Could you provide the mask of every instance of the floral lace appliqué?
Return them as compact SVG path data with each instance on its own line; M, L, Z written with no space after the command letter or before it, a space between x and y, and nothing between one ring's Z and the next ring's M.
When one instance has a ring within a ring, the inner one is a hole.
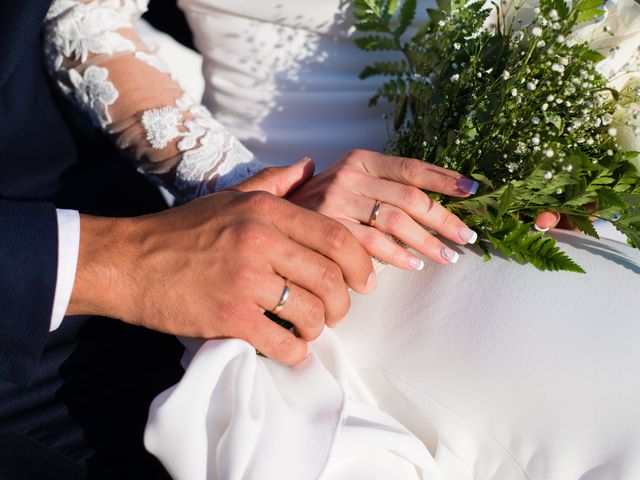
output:
M107 108L114 103L118 97L118 92L114 86L108 79L108 70L97 66L89 66L82 75L73 69L69 69L69 80L73 88L73 94L79 106L90 115L94 123L102 128L106 128L112 121Z

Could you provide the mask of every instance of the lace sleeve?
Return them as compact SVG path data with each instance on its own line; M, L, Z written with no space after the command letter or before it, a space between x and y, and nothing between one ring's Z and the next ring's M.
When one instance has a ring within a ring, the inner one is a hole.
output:
M264 168L243 145L210 115L209 111L186 94L163 61L148 50L133 30L131 23L146 11L148 0L54 0L45 21L45 55L49 72L63 93L89 114L94 124L113 138L117 146L129 153L139 170L170 190L181 202L236 184Z

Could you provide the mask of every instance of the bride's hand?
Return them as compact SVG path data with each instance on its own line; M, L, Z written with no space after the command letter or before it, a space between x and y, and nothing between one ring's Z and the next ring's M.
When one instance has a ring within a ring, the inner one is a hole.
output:
M328 169L314 177L292 193L288 199L294 203L319 212L338 220L350 230L370 254L384 262L405 269L422 269L424 265L422 261L393 241L386 234L391 235L432 261L443 264L454 263L458 260L458 254L425 230L424 225L451 241L461 245L475 242L477 235L457 217L428 196L421 189L458 197L466 197L477 191L478 183L455 172L413 159L387 156L379 153L361 150L354 150ZM381 201L377 214L377 200Z

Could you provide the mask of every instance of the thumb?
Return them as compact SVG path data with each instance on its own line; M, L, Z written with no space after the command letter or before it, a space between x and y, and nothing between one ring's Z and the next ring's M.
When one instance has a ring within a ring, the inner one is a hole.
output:
M315 167L313 161L309 158L305 158L300 161L291 165L284 167L273 167L267 168L252 177L237 185L230 189L243 192L256 191L265 191L279 197L285 197L313 175Z

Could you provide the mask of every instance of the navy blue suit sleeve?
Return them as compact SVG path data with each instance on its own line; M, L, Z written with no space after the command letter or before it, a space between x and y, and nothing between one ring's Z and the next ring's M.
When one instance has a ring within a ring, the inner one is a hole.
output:
M20 202L0 199L0 381L23 385L29 385L38 367L48 336L57 276L58 236L55 205L48 203Z

